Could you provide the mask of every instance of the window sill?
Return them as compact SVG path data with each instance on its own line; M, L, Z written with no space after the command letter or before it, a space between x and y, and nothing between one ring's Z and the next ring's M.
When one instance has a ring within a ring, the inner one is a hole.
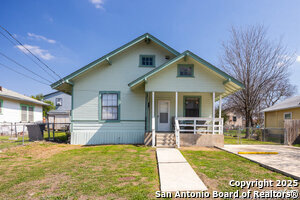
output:
M155 66L147 66L139 65L138 67L153 68L157 67Z
M119 120L99 120L100 123L118 123L121 121Z
M177 75L177 78L195 78L195 76L181 76Z

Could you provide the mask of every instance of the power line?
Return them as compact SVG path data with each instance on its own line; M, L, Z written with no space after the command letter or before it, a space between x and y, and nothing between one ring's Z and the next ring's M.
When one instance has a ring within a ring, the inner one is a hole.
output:
M56 81L56 78L46 70L38 63L31 57L23 51L21 50L22 53L26 56L39 67ZM14 45L13 46L17 45L17 44L13 42L13 41L0 31L0 34L4 37L10 42Z
M0 66L2 66L14 72L26 77L42 84L49 86L50 85L41 81L31 77L27 75L17 71L10 67L1 63L0 62Z
M59 75L46 64L34 54L27 48L18 40L13 36L10 32L0 25L0 29L1 28L8 34L19 44L24 48L33 56L45 66L57 76L60 78L58 79L62 79Z
M44 79L50 83L51 83L51 81L41 76L33 71L29 69L23 65L19 63L13 59L7 56L1 52L0 51L0 55L4 57L12 62L13 62L18 65L25 69L26 70L41 78L42 79Z

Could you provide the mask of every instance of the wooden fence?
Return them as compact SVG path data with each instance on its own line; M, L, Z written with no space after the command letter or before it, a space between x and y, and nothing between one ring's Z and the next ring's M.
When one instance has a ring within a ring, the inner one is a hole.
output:
M284 144L289 145L300 143L300 120L285 120L284 125L284 126L286 130L284 141L285 141Z

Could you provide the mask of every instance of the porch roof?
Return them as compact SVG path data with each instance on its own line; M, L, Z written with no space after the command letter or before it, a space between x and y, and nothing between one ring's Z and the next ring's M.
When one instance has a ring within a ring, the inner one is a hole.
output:
M224 97L234 93L239 90L244 88L244 86L242 83L226 73L213 65L201 58L190 51L187 50L181 54L167 62L143 75L128 84L129 88L133 88L147 81L148 78L158 73L172 64L181 59L187 56L192 58L206 67L211 71L215 73L218 76L223 78L224 80L223 84L225 88L225 92L220 96Z

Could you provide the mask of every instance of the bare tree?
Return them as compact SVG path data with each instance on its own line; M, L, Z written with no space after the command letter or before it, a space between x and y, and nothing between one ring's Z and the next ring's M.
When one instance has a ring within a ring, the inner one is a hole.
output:
M287 96L292 95L295 89L289 82L289 67L294 63L294 54L287 51L286 47L282 46L281 41L274 42L267 39L266 30L263 26L251 26L245 29L237 29L233 27L231 30L231 36L230 40L222 45L223 47L224 53L221 59L223 69L229 74L244 84L245 88L242 90L228 97L227 104L231 109L243 115L246 121L246 127L254 126L253 117L262 109L266 106L276 103L282 96ZM248 137L248 132L245 136Z

